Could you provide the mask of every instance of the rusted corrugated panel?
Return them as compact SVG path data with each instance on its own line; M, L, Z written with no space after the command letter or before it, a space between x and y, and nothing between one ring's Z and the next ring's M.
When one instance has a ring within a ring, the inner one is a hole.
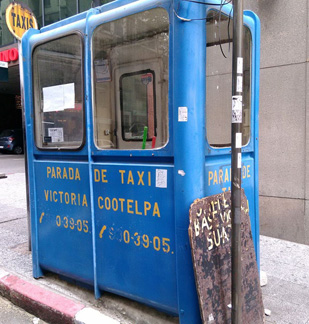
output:
M196 283L199 299L203 323L231 323L231 191L197 200L191 205L190 212L190 219L189 232ZM264 322L264 311L258 271L256 261L251 231L248 202L242 189L241 227L242 269L242 323L247 324L258 324Z

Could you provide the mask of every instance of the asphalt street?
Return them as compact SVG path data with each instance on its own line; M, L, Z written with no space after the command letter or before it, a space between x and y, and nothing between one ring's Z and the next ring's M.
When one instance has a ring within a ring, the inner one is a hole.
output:
M0 324L42 324L47 323L29 313L28 313L22 309L16 306L10 302L6 299L0 296Z
M19 173L23 173L25 172L24 159L24 155L20 155L2 154L0 152L0 173L10 174Z

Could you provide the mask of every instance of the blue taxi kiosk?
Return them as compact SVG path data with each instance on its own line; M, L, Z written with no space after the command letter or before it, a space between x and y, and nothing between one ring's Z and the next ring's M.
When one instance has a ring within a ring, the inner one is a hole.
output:
M188 236L189 206L196 199L229 190L230 185L231 89L232 54L230 48L233 36L232 27L233 12L231 4L217 0L199 1L143 0L137 1L117 0L38 30L29 30L22 39L22 66L27 143L33 261L33 275L37 278L49 271L94 287L96 298L106 291L127 297L179 317L180 323L200 323L200 316ZM249 202L252 233L257 257L259 261L258 166L258 109L259 87L259 20L253 12L244 11L244 72L242 184ZM216 244L220 244L220 237L216 237Z

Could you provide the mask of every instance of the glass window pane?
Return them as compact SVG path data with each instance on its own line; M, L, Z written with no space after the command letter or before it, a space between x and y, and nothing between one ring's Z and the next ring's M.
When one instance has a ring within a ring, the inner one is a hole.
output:
M154 113L155 109L154 94L154 71L149 70L128 74L124 74L121 78L120 83L122 122L122 140L142 140L145 128L147 126L147 140L152 140L152 136L156 136L155 129L155 117Z
M163 147L168 141L168 57L169 29L168 15L165 10L158 8L130 16L101 25L95 30L93 38L93 64L95 116L95 136L97 145L101 148L124 149L143 149L143 131L147 132L146 149Z
M9 30L6 23L6 10L9 5L12 2L9 0L3 0L1 1L0 2L1 17L0 24L0 46L10 44L14 42L14 38L10 31Z
M92 0L80 0L79 5L79 11L82 12L86 11L90 9L92 5Z
M63 19L67 18L76 14L77 12L76 0L49 0L44 2L45 24L46 25L48 25Z
M207 38L207 50L206 55L207 59L206 70L206 132L208 143L214 147L226 147L231 146L232 92L232 63L233 21L222 14L219 22L219 13L216 11L210 11L207 18L206 28ZM249 29L245 26L244 31L245 36L244 41L244 62L243 85L243 115L242 119L243 145L247 145L250 139L251 89L251 34ZM221 49L226 57L222 55Z
M41 28L42 26L42 2L37 0L23 0L22 3L27 5L30 8L37 20L38 26L38 28Z
M82 68L82 43L80 35L71 35L42 44L36 47L33 54L33 67L34 89L35 111L35 125L36 143L39 148L79 148L82 144L83 140L84 126Z

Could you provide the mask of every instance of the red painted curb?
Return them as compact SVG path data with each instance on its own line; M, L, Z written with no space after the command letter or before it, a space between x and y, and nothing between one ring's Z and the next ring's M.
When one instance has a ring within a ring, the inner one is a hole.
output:
M16 276L10 274L0 278L0 294L10 300L15 304L32 314L52 324L60 324L74 323L74 318L77 312L84 308L86 306L56 293L26 281Z

